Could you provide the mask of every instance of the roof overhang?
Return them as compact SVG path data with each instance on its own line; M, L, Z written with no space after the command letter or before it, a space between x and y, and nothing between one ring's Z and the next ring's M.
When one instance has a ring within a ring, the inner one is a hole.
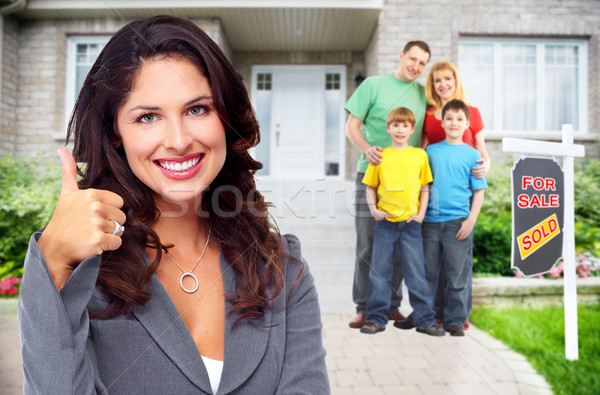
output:
M213 0L80 0L28 0L26 8L18 12L16 16L29 19L121 18L125 21L160 14L168 14L189 19L200 18L218 18L222 23L231 48L237 51L361 51L365 50L378 21L383 5L383 0L308 0L298 1L264 0L260 1L230 0L217 1Z

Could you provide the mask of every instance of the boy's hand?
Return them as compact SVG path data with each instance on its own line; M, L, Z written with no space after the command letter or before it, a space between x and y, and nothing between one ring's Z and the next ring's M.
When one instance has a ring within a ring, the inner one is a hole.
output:
M394 216L393 215L385 211L376 209L372 209L371 211L371 215L373 216L376 221L380 221L386 218L390 218Z
M490 162L485 160L481 158L476 161L481 164L480 165L472 167L472 174L477 178L483 178L487 173L490 167Z
M415 221L421 224L422 223L424 219L424 215L418 214L409 218L406 222L408 223L414 221Z
M365 152L366 158L369 163L373 165L379 165L381 162L382 155L379 153L384 150L381 147L377 146L372 146Z
M475 224L475 220L473 220L468 218L464 221L463 221L459 230L456 235L457 240L463 240L467 238L471 233Z

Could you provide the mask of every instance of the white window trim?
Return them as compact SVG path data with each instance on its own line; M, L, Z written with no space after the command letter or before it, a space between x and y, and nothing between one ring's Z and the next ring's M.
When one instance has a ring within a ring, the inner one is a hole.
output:
M596 138L594 134L590 133L588 127L588 110L589 106L588 89L588 41L584 39L538 38L512 38L490 37L460 37L460 44L493 44L494 62L493 66L494 76L501 76L501 44L535 44L538 59L543 59L544 53L544 46L548 44L567 44L579 46L578 88L579 118L579 128L573 131L575 139L582 140ZM544 131L545 121L543 105L543 100L539 100L536 110L536 131L524 131L514 130L506 131L502 130L502 117L501 106L494 105L494 125L486 125L486 139L496 140L504 137L537 138L543 137L550 140L562 140L562 131ZM543 99L543 82L545 74L544 63L536 62L537 96ZM494 92L500 92L502 82L500 78L494 78ZM460 63L458 66L460 71Z
M53 137L55 141L65 141L68 123L78 95L74 94L76 78L76 60L77 56L76 49L77 45L82 43L89 44L106 44L110 38L110 36L75 36L67 38L67 54L66 63L65 86L64 124L64 130L59 133L55 133Z

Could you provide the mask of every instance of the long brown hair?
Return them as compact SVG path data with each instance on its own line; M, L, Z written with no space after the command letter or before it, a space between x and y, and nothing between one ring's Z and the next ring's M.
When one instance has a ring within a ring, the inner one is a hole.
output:
M268 205L255 187L254 173L263 166L251 157L248 151L260 141L258 123L244 85L219 47L197 26L189 21L169 16L158 16L132 22L117 32L107 44L92 67L83 85L70 120L67 138L74 136L74 155L77 161L86 163L85 171L81 174L80 188L97 188L113 191L124 199L127 218L127 230L122 237L122 246L117 250L103 253L97 285L108 295L109 306L104 310L92 313L94 317L104 319L131 312L135 307L145 304L151 296L148 290L151 279L161 259L163 246L151 226L160 216L150 189L137 178L129 167L123 147L119 143L116 118L118 109L122 106L133 86L137 73L144 62L159 57L178 57L191 61L210 82L215 107L225 128L227 147L226 159L222 169L205 193L200 208L211 224L214 236L220 243L222 254L233 268L237 279L236 293L227 295L233 306L228 314L239 313L235 323L242 319L259 319L271 301L279 294L283 283L282 264L283 254L279 232L270 223L267 211ZM156 255L152 262L147 261L146 248L155 249Z

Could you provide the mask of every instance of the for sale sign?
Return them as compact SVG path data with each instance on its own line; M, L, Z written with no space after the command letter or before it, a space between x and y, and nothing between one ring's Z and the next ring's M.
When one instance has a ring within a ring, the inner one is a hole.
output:
M516 268L524 275L531 276L548 272L562 255L563 239L562 233L563 221L563 210L564 182L562 169L553 159L537 158L521 158L516 162L512 172L513 214L512 268Z

